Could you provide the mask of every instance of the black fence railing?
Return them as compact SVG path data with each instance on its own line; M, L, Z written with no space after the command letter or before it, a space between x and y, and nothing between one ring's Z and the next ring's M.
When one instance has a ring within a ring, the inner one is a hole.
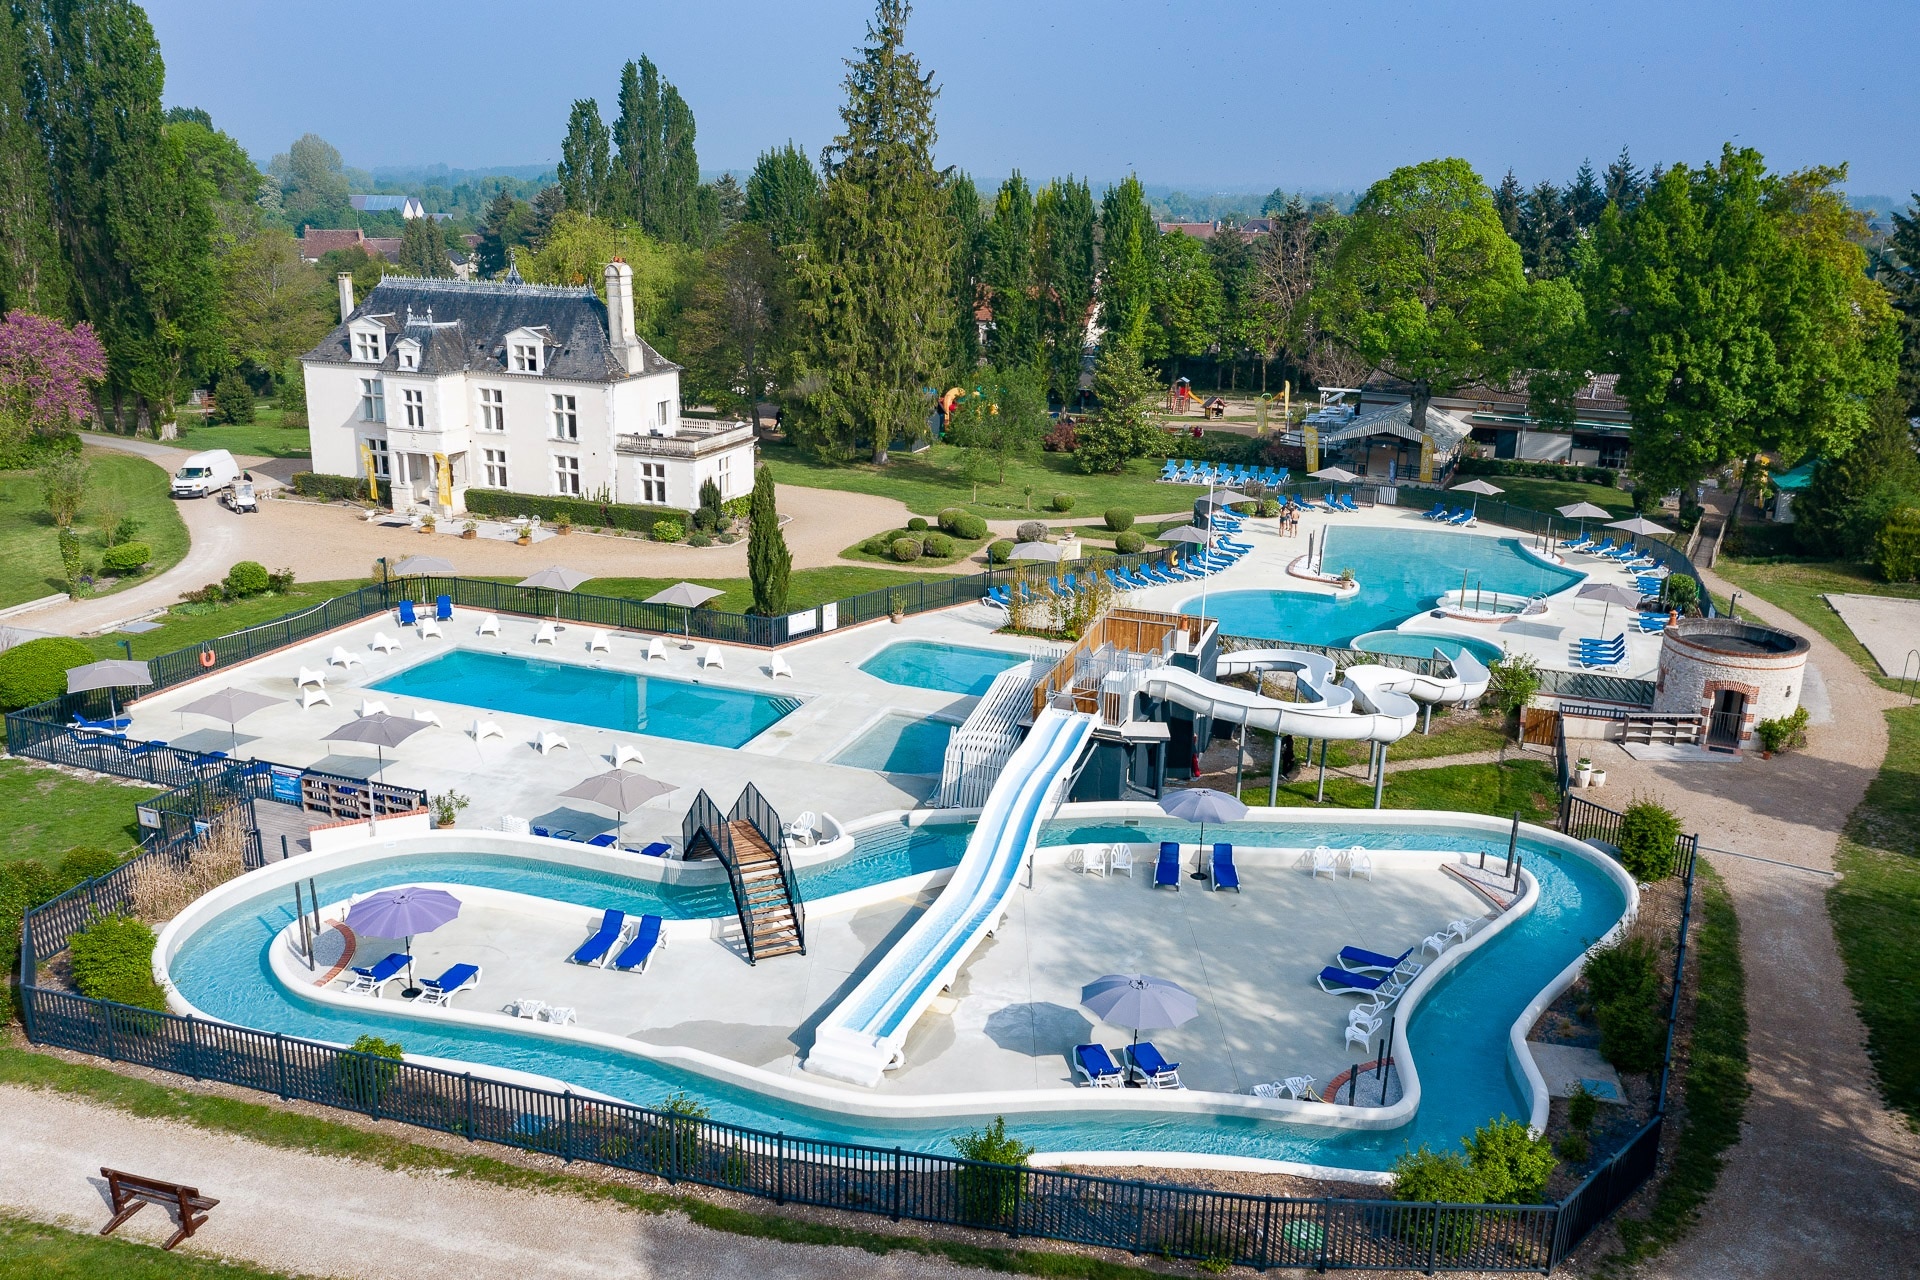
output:
M1563 833L1588 842L1617 847L1626 815L1563 791L1559 814L1559 827ZM1699 839L1698 834L1683 834L1675 837L1673 874L1682 876L1691 884Z
M1538 537L1556 542L1571 536L1570 523L1577 527L1579 522L1570 522L1556 513L1542 512L1493 499L1480 498L1476 510L1477 519L1523 530ZM1680 547L1653 538L1641 538L1634 541L1642 553L1655 559L1665 568L1692 578L1696 585L1701 609L1706 616L1714 616L1711 596L1695 565Z
M1652 706L1657 689L1656 682L1608 675L1594 672L1539 668L1540 693L1563 699L1615 703L1625 706L1639 708Z

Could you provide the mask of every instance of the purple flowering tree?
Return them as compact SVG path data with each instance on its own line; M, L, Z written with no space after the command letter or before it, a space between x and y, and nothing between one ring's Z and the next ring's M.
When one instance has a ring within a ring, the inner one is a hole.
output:
M0 428L54 436L77 428L92 406L91 388L106 376L105 350L91 326L84 322L70 328L55 319L15 309L0 322Z

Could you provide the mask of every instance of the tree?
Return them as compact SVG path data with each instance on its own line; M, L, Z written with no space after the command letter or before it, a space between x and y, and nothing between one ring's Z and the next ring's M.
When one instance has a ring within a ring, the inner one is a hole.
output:
M1144 350L1149 359L1171 361L1177 376L1184 358L1205 355L1217 340L1222 308L1221 289L1204 243L1188 235L1177 233L1156 236L1151 295L1151 321Z
M739 183L729 171L708 186L713 194L718 219L713 229L715 236L723 235L736 224L743 220L745 215L745 194Z
M1260 242L1255 257L1254 293L1264 313L1263 332L1269 335L1273 348L1309 377L1323 385L1352 386L1365 377L1370 367L1349 349L1330 339L1311 306L1316 284L1330 268L1348 221L1326 205L1312 210L1295 197L1276 218L1272 232Z
M656 199L661 131L658 70L649 58L644 56L636 63L630 60L623 66L618 97L619 112L612 131L612 143L617 152L613 164L613 192L609 198L612 215L618 220L643 222L645 209Z
M1162 390L1157 380L1144 368L1138 351L1112 338L1103 342L1096 362L1093 388L1100 405L1097 411L1078 425L1074 460L1087 473L1116 472L1130 459L1148 454L1159 442L1162 433L1151 416L1150 407Z
M808 157L790 140L781 148L768 150L759 156L746 184L744 218L761 229L776 252L806 242L813 232L819 212L820 181Z
M349 201L349 188L339 151L317 134L309 133L294 141L287 153L274 157L269 170L280 183L282 205L296 230L305 225L336 227L352 223L353 214Z
M616 227L604 220L587 218L569 210L559 214L539 250L520 260L520 269L527 282L591 287L604 295L604 267L615 257L623 258L632 269L636 327L641 336L669 355L674 318L684 309L699 257L686 246L657 243L632 226Z
M954 324L951 331L949 363L955 376L963 379L971 377L984 358L979 311L984 300L988 222L976 184L965 172L957 172L948 180L947 201L951 241L950 270Z
M1509 236L1518 242L1521 236L1521 226L1526 195L1511 167L1493 193L1492 200L1504 229Z
M693 114L674 86L663 79L649 57L623 66L618 104L620 109L610 138L617 153L611 167L611 210L617 219L637 222L649 236L674 243L699 243L718 224L717 200L710 192L704 199L716 216L703 218Z
M950 327L950 244L945 190L931 158L936 135L933 107L938 91L904 44L908 0L879 0L864 49L848 65L842 131L823 157L826 180L819 235L812 252L796 266L809 339L796 358L801 392L792 430L811 449L832 456L849 456L861 439L871 439L874 462L885 463L893 438L920 439L927 433L928 406L923 389L945 365Z
M56 527L63 531L69 529L83 504L92 466L78 453L56 453L50 455L37 469L36 475L40 485L44 506Z
M986 230L985 281L994 318L988 336L988 354L995 364L1003 368L1036 364L1041 350L1033 267L1034 205L1026 179L1017 170L1000 186Z
M1819 459L1807 489L1793 504L1795 540L1819 554L1859 561L1870 558L1876 536L1896 510L1920 505L1920 458L1916 458L1913 438L1900 397L1892 392L1878 398L1870 425L1845 453Z
M1608 201L1608 194L1596 177L1590 161L1583 159L1574 180L1565 193L1565 203L1576 227L1584 232L1596 224Z
M770 345L780 304L778 299L780 263L763 232L748 224L737 225L706 257L699 270L681 326L680 358L685 362L697 393L750 414L768 393L770 380Z
M231 356L278 375L292 359L315 346L335 322L334 291L327 285L331 278L303 262L297 241L283 226L252 226L226 253L222 263L220 309L225 335L224 344Z
M1645 189L1646 183L1645 175L1633 164L1628 150L1624 145L1619 155L1613 163L1608 166L1604 176L1604 192L1607 202L1625 212L1638 202Z
M985 460L985 464L968 467L970 473L984 479L989 472L995 483L1004 484L1008 462L1039 453L1048 422L1046 390L1039 371L1030 365L979 369L976 384L956 401L946 427L946 441L964 449L975 458Z
M1104 194L1101 211L1101 326L1122 344L1137 351L1145 348L1152 305L1154 242L1158 234L1137 176L1131 176Z
M1527 193L1522 205L1518 240L1527 272L1537 280L1565 276L1570 268L1579 229L1564 194L1550 182L1541 182Z
M484 278L491 278L504 273L510 264L514 250L527 247L531 239L532 207L528 202L517 199L503 188L486 208L480 228L480 243L476 251L478 273Z
M248 423L255 420L256 408L253 393L245 378L236 371L231 369L221 374L215 386L209 413L209 421L216 423Z
M1920 194L1915 194L1907 212L1895 211L1892 215L1893 226L1879 278L1900 318L1902 345L1900 360L1901 389L1910 413L1920 414Z
M350 274L356 296L361 298L378 284L381 279L391 268L384 258L370 252L362 246L354 245L343 249L331 250L322 255L317 265L317 270L323 281L333 281L341 273Z
M61 435L75 430L84 421L91 404L92 388L106 377L106 355L92 328L84 322L70 328L51 318L12 310L0 324L0 442L10 443L30 433L45 436Z
M1069 177L1053 181L1036 197L1034 278L1038 294L1038 319L1048 390L1065 406L1078 390L1095 280L1095 210L1088 183Z
M56 231L44 140L29 115L23 74L28 65L26 46L10 6L0 9L0 309L66 315L71 281Z
M750 505L748 561L753 598L753 612L763 616L778 616L787 613L792 556L778 522L775 484L771 469L763 464L757 468Z
M611 176L608 130L603 123L595 100L590 98L574 101L556 172L567 208L591 217L605 211Z
M454 273L438 224L431 216L406 220L397 265L401 274L430 278L451 278Z
M662 127L662 164L660 174L660 195L650 233L668 242L688 244L705 242L707 227L718 218L703 216L695 141L696 127L691 110L673 84L663 82L661 101Z

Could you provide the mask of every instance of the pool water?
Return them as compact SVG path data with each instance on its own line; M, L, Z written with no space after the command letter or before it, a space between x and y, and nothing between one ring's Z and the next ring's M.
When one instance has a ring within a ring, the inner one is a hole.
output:
M1156 1150L1202 1152L1384 1171L1409 1146L1448 1147L1497 1114L1526 1116L1526 1096L1507 1064L1507 1030L1540 988L1614 924L1625 909L1621 891L1598 866L1522 837L1520 849L1541 890L1536 908L1458 964L1420 1003L1407 1027L1425 1093L1411 1123L1386 1131L1341 1131L1247 1117L1123 1112L1036 1112L1010 1117L1010 1130L1043 1150ZM681 1090L699 1096L717 1120L800 1136L949 1152L951 1139L992 1120L989 1113L901 1121L858 1117L776 1099L679 1068L501 1027L431 1026L369 1010L339 1009L300 1001L281 988L267 965L268 944L292 919L291 905L277 888L231 907L186 938L170 969L181 994L205 1014L258 1029L346 1044L365 1033L402 1041L411 1052L534 1072L649 1106ZM322 902L409 879L490 885L599 909L611 906L683 917L729 914L725 887L679 888L505 856L423 855L316 876ZM812 898L959 862L971 827L963 822L910 828L894 823L861 833L847 857L800 873L803 897ZM1330 845L1504 852L1504 843L1472 832L1430 830L1385 819L1377 827L1333 826L1301 821L1211 824L1207 832L1245 844L1290 847ZM1138 822L1057 822L1042 833L1046 845L1195 838L1197 828L1168 818Z
M997 675L1028 659L1022 655L1003 651L915 640L890 644L863 662L859 669L889 683L976 696L985 694Z
M798 700L732 688L523 657L457 649L408 668L369 686L370 690L494 711L734 748L743 746L800 705Z
M1351 643L1353 649L1429 659L1437 648L1451 658L1458 657L1462 651L1469 652L1484 665L1502 658L1505 652L1500 645L1481 639L1460 636L1384 630L1359 635Z
M1336 525L1329 528L1322 566L1329 574L1350 568L1361 589L1345 599L1301 591L1248 590L1213 593L1186 601L1181 611L1214 617L1227 634L1339 647L1366 633L1389 628L1430 609L1443 592L1463 586L1522 596L1558 593L1580 581L1586 575L1537 560L1522 550L1522 540L1435 529Z
M857 768L900 774L938 775L942 773L947 745L955 726L947 721L890 712L835 755L830 763Z

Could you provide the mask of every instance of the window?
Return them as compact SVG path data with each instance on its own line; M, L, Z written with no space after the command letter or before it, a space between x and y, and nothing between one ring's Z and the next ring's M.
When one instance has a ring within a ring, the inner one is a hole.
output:
M666 463L642 462L640 466L641 492L641 502L651 504L665 504L667 500Z
M417 370L417 349L409 345L403 345L399 350L399 365L402 370Z
M536 374L540 372L541 345L536 342L514 342L512 346L510 367L514 372Z
M426 419L423 390L407 389L402 391L406 426L412 428L423 428L426 424Z
M385 423L383 381L378 378L361 379L361 417L363 421Z
M485 431L498 432L505 432L504 409L504 390L489 388L481 388L479 392L481 415L480 428Z
M383 333L376 331L362 331L355 333L355 359L364 362L380 362L384 357Z
M657 403L657 417L658 425L663 429L671 423L673 416L672 412L673 400L663 400Z
M486 488L503 489L508 488L507 471L507 455L505 449L483 449L483 458Z
M560 495L577 496L581 493L579 462L578 456L556 455L554 459L555 465L555 492Z
M386 439L368 437L365 442L370 452L372 463L372 474L383 481L391 476L390 458Z
M732 454L724 454L716 460L715 475L715 481L723 496L727 495L731 489L731 470Z
M555 439L574 440L578 437L577 399L574 395L555 394L551 397L552 403L553 435Z

